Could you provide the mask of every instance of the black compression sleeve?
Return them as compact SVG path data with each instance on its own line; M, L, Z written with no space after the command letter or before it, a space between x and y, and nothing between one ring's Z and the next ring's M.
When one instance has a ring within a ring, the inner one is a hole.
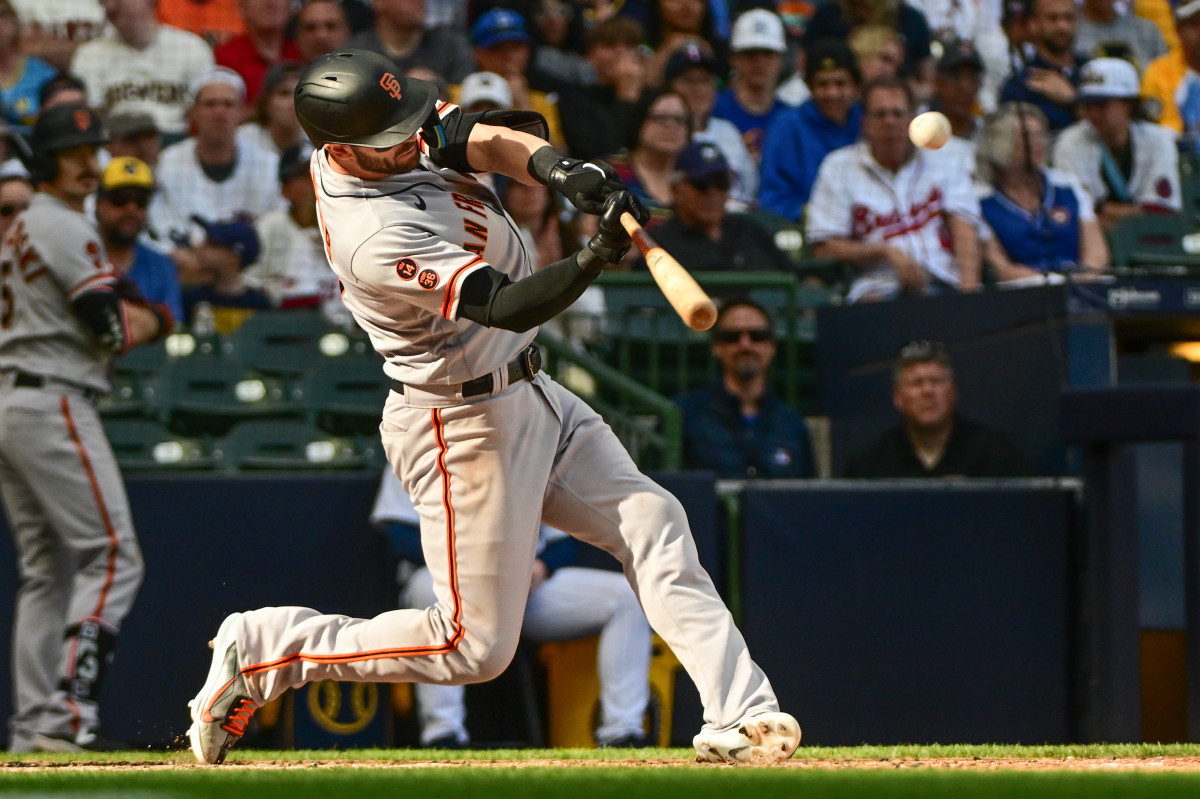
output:
M483 325L521 333L547 321L571 305L582 293L603 268L605 263L585 248L574 255L549 265L529 276L514 282L490 267L478 270L467 277L462 284L459 312L460 316Z

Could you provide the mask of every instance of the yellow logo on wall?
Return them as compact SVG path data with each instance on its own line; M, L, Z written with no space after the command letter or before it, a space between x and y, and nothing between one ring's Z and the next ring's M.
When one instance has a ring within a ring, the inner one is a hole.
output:
M307 702L310 714L319 727L328 732L339 735L349 735L361 731L370 723L377 713L379 704L378 687L372 683L342 683L330 680L310 684L307 693ZM348 704L348 718L341 718L343 703Z

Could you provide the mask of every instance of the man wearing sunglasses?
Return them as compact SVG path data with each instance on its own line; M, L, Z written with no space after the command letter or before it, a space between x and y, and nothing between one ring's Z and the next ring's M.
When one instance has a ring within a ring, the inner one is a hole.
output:
M146 163L136 158L125 156L112 159L102 173L95 211L99 232L115 272L134 282L148 300L165 304L176 318L183 318L180 284L174 262L167 256L147 246L140 238L147 225L147 210L155 189L154 174Z
M711 470L721 478L811 478L815 473L811 441L803 417L770 393L769 369L776 352L774 329L768 311L752 301L738 298L723 306L711 333L713 354L720 366L720 379L712 385L676 398L684 413L684 459L686 468Z
M775 246L771 236L746 214L727 212L726 206L731 190L731 170L720 150L712 143L692 143L677 158L672 190L675 214L655 230L655 239L683 265L691 271L743 271L788 270L792 262ZM644 268L644 261L639 261L639 268Z

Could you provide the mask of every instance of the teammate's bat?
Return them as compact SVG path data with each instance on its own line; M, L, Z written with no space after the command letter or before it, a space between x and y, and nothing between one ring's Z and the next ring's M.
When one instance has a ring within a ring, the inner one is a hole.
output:
M712 300L680 263L654 241L630 213L626 212L621 215L621 223L645 259L652 275L663 294L686 324L694 330L702 331L711 328L716 321L717 311Z

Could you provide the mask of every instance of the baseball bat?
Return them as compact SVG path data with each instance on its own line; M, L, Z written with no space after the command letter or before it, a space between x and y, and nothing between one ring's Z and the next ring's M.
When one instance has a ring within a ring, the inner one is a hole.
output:
M630 213L624 212L620 218L623 226L645 259L652 275L663 294L684 322L694 330L703 331L712 327L716 320L717 311L713 301L681 264L654 241Z

